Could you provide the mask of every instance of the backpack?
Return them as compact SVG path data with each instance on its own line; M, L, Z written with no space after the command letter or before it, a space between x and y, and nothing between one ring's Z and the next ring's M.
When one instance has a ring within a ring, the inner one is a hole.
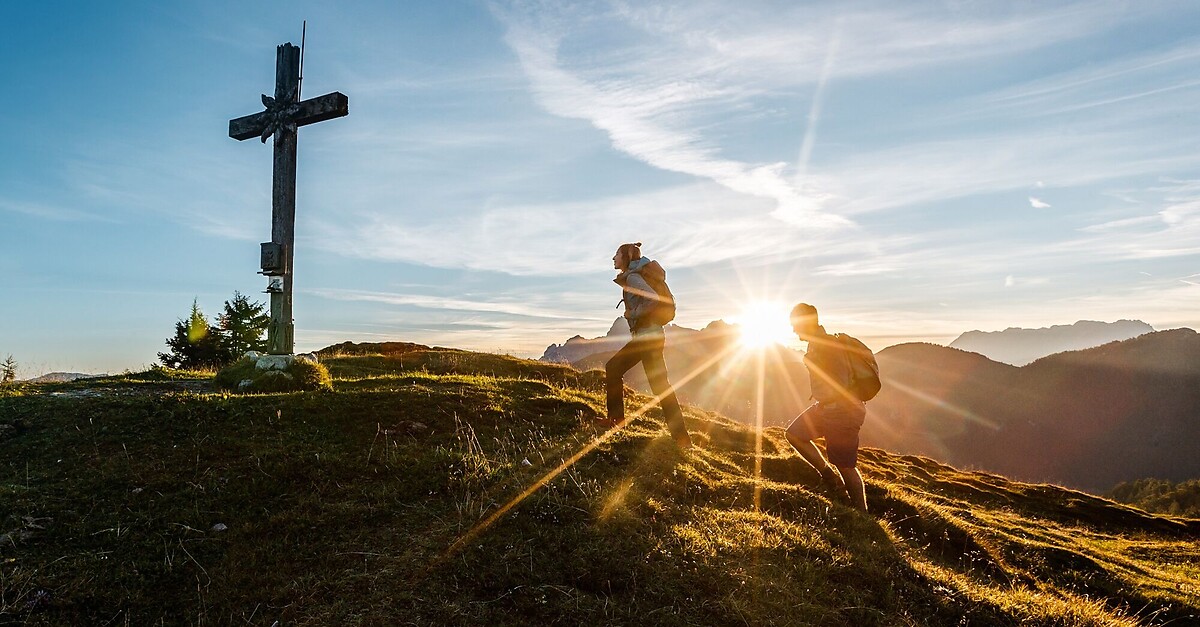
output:
M842 345L849 364L850 378L847 387L853 396L864 402L870 400L876 396L881 388L880 371L876 360L871 350L857 339L846 334L839 333L834 336Z
M642 277L658 296L655 305L645 317L646 321L660 326L664 326L673 321L676 314L676 304L675 299L665 280L654 276L641 275Z

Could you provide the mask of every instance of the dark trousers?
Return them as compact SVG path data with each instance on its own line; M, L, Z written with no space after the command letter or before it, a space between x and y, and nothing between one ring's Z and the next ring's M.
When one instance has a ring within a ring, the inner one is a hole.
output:
M687 435L682 412L675 393L668 379L663 353L664 345L664 336L660 333L637 335L605 363L608 419L617 421L624 420L623 385L623 375L641 361L651 389L656 396L660 398L660 405L665 415L667 426L673 436L682 437Z

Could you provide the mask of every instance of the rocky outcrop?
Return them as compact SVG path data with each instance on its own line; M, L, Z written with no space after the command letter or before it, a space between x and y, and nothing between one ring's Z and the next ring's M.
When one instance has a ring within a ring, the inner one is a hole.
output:
M616 350L630 339L630 334L627 322L624 317L618 317L614 321L609 330L604 336L593 338L585 338L579 335L570 338L562 344L551 344L545 351L539 361L555 363L573 364L589 356L597 353Z

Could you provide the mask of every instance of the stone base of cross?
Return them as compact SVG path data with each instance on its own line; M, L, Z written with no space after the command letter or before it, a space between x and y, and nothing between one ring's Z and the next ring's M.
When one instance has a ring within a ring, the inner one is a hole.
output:
M261 96L266 110L229 121L229 136L240 141L258 136L264 144L268 138L274 137L272 200L272 241L263 245L261 273L269 277L271 320L268 330L269 353L277 355L294 353L294 323L292 310L297 140L297 127L348 115L348 98L338 91L307 100L299 101L300 71L300 49L289 42L277 47L277 67L274 97Z

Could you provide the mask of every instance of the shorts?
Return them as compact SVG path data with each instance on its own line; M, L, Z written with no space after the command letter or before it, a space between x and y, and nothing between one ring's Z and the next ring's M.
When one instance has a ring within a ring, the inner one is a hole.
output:
M824 436L829 460L834 466L852 468L856 466L859 443L859 433L865 419L866 411L864 403L849 403L844 401L836 403L814 403L798 416L787 428L787 433L811 441Z

